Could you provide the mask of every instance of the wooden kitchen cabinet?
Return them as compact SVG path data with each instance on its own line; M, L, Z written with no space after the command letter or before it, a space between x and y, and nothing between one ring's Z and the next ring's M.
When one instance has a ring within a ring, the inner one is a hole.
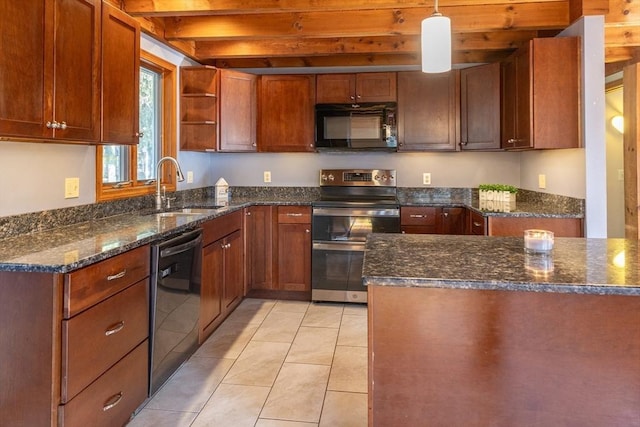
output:
M501 78L501 67L499 62L467 68L460 70L460 96L461 100L460 117L460 144L461 150L497 150L501 148L501 94L500 90Z
M277 273L277 285L279 290L286 291L311 292L311 208L307 206L277 206L278 220L277 243L278 248Z
M544 229L554 232L555 237L584 237L583 226L583 222L581 218L559 218L537 217L509 217L489 216L487 220L487 234L490 236L511 236L522 237L525 229Z
M487 221L485 217L481 214L472 210L468 210L468 223L467 234L474 235L486 235L486 225Z
M139 140L139 95L140 51L140 25L135 19L104 1L102 8L102 123L101 142L109 144L137 144Z
M554 38L536 38L518 50L502 64L502 147L506 149L534 149L577 148L581 147L580 120L580 92L581 88L579 48L579 39L575 37L556 37Z
M398 72L398 151L456 151L459 138L460 95L459 90L459 72L455 70L447 73L433 74L427 74L420 72Z
M401 209L401 232L409 234L465 234L466 228L466 208L462 207L403 207Z
M257 107L257 75L205 66L181 67L180 72L181 89L180 120L181 125L180 136L181 149L193 151L225 151L229 152L256 151Z
M242 211L237 211L209 221L203 224L203 251L202 262L200 316L199 321L199 343L204 342L207 338L237 306L241 301L244 295L244 257L243 230L242 226L243 220Z
M75 426L91 424L101 426L123 425L127 423L131 415L147 396L148 382L149 284L150 250L146 245L68 273L0 272L0 299L4 304L0 319L3 326L0 330L0 365L4 367L0 372L0 426Z
M395 72L390 72L386 73L328 74L318 74L316 77L317 91L316 96L316 103L320 104L337 103L378 102L396 102L397 98L397 85Z
M274 285L273 276L273 233L274 227L273 222L274 214L273 216L274 206L252 206L245 209L245 218L246 276L246 285L247 293L251 294L252 291L268 290L273 290Z
M7 1L0 4L0 15L6 17L0 30L0 74L2 81L3 92L0 98L0 136L5 137L45 139L89 143L98 141L100 129L100 76L101 0L55 0L51 1L14 2Z
M314 123L316 91L315 75L263 75L260 79L260 84L258 104L259 130L258 151L269 152L314 152Z

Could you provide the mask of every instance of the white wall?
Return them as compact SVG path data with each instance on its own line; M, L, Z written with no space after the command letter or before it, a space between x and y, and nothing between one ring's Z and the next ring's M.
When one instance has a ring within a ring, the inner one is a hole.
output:
M372 152L346 153L295 153L283 154L275 153L237 154L217 153L211 154L213 174L216 180L222 176L233 186L317 186L319 182L319 170L333 168L388 168L397 170L397 185L404 187L422 187L422 172L430 172L432 180L431 187L474 187L481 183L503 183L519 186L520 153L495 152L429 153L376 153ZM264 184L263 179L263 171L272 171L272 184Z
M607 233L608 237L619 238L623 238L625 234L624 215L624 180L620 178L619 171L624 171L624 154L623 135L611 125L611 118L617 115L623 115L623 89L621 87L611 91L607 92L605 96L606 100L606 159L607 181Z
M562 149L560 150L544 150L523 152L520 173L520 180L521 188L530 190L579 198L585 198L585 149ZM540 190L538 179L540 174L545 174L546 188Z

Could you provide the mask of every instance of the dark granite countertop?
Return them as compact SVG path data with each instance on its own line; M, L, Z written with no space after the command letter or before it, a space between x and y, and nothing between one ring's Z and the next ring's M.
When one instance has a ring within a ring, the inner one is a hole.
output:
M524 239L519 237L506 237L431 235L372 234L367 240L364 260L363 279L366 285L497 290L569 293L629 295L640 296L640 276L638 268L638 240L613 239L557 238L550 256L525 254L523 249Z
M65 273L103 260L151 242L157 241L197 227L207 221L251 205L267 204L278 205L309 205L310 201L305 199L273 198L266 200L249 200L237 197L229 206L213 210L206 214L183 215L170 217L161 217L146 210L94 220L0 240L0 271L46 272ZM192 202L192 206L213 206L213 201Z

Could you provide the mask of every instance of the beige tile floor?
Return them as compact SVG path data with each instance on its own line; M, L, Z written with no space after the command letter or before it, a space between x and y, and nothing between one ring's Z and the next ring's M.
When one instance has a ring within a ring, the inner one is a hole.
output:
M246 299L199 349L165 384L128 425L132 427L228 426L274 427L354 427L367 425L367 306L359 305Z

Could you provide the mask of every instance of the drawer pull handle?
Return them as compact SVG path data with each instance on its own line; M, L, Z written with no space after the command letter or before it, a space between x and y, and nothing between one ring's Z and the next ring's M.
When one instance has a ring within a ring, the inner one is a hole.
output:
M473 226L476 227L480 227L482 224L478 222L473 222Z
M410 217L413 218L424 218L425 216L426 215L415 214L411 214Z
M120 331L124 328L124 321L121 321L109 327L105 332L105 336L109 336L114 334Z
M286 215L290 217L300 217L304 214L300 213L287 213Z
M115 407L115 406L119 404L123 397L123 394L124 393L120 392L110 397L105 403L103 407L103 411L107 411Z
M125 276L126 274L126 268L119 273L112 275L107 276L107 280L109 281L119 279Z

